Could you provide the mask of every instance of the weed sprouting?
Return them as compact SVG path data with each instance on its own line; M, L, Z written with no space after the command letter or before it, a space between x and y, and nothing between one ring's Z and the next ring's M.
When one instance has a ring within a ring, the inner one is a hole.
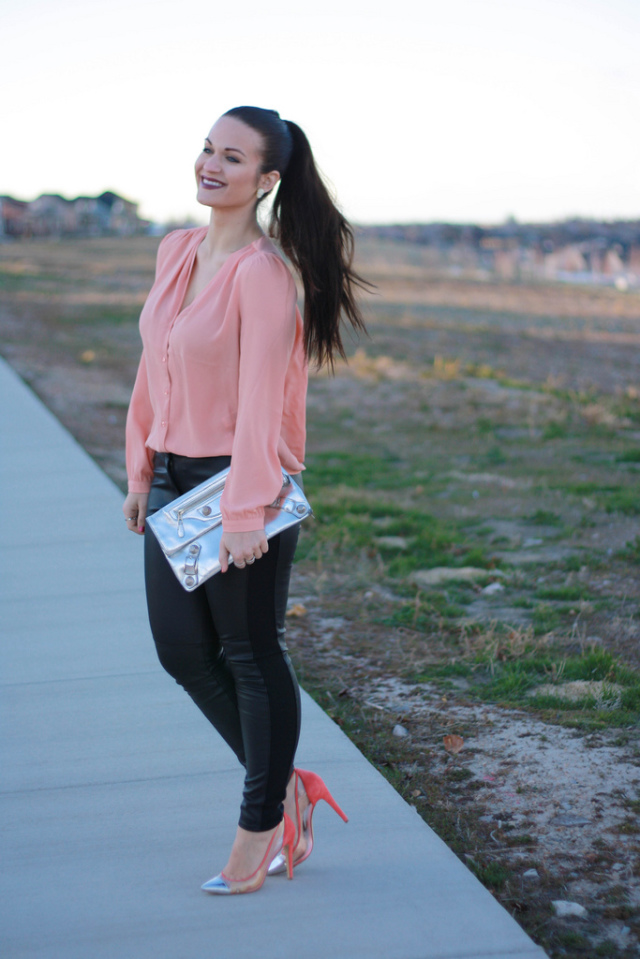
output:
M561 518L557 513L543 509L537 509L534 513L527 517L527 521L533 524L547 526L560 526L564 524Z
M640 448L632 448L625 451L616 456L616 461L623 463L640 463Z
M567 585L559 587L549 587L543 586L536 589L534 594L536 598L541 599L570 602L588 598L588 590L584 587L577 585Z
M634 563L640 563L640 536L637 536L634 540L628 542L623 550L619 551L618 556L619 558L627 560Z

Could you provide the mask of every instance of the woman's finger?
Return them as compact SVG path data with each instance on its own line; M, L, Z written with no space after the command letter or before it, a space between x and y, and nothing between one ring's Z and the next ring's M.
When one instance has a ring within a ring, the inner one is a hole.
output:
M127 496L122 507L127 529L140 535L144 534L145 526L145 518L148 498L148 494L138 494L130 493Z

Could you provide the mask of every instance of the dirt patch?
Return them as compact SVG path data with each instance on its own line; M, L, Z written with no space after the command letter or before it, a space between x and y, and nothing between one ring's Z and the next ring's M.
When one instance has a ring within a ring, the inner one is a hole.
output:
M640 809L640 755L636 731L604 730L588 734L556 725L520 710L468 701L466 679L454 680L445 692L432 683L410 683L395 675L382 641L365 656L353 635L354 623L340 616L325 616L327 603L302 594L295 601L306 613L290 619L291 644L307 670L324 684L324 706L341 723L358 743L366 752L369 734L387 742L377 763L393 770L392 782L436 829L444 818L460 824L454 836L446 837L456 852L552 955L637 955L638 913L640 906L639 813ZM573 901L587 910L577 929L575 917L554 917L550 906L555 899ZM386 647L400 646L409 661L411 644L406 635L386 635ZM459 736L463 746L454 756L445 748L444 741L450 735ZM583 683L581 693L598 690Z

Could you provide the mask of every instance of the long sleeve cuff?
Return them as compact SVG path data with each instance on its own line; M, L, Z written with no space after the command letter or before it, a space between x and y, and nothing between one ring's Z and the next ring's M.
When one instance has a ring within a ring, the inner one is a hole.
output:
M223 528L225 532L247 532L259 530L263 530L265 522L265 512L264 508L254 510L245 511L241 517L231 519L227 518L223 518Z
M133 493L144 494L149 492L151 487L151 481L139 481L129 480L128 485L128 489L129 493Z

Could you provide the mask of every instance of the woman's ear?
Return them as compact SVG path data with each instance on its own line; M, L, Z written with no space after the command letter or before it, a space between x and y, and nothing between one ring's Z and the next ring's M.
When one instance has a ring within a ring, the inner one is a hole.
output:
M272 171L269 173L261 175L259 183L259 187L266 193L271 192L277 184L280 179L280 173L277 171Z

